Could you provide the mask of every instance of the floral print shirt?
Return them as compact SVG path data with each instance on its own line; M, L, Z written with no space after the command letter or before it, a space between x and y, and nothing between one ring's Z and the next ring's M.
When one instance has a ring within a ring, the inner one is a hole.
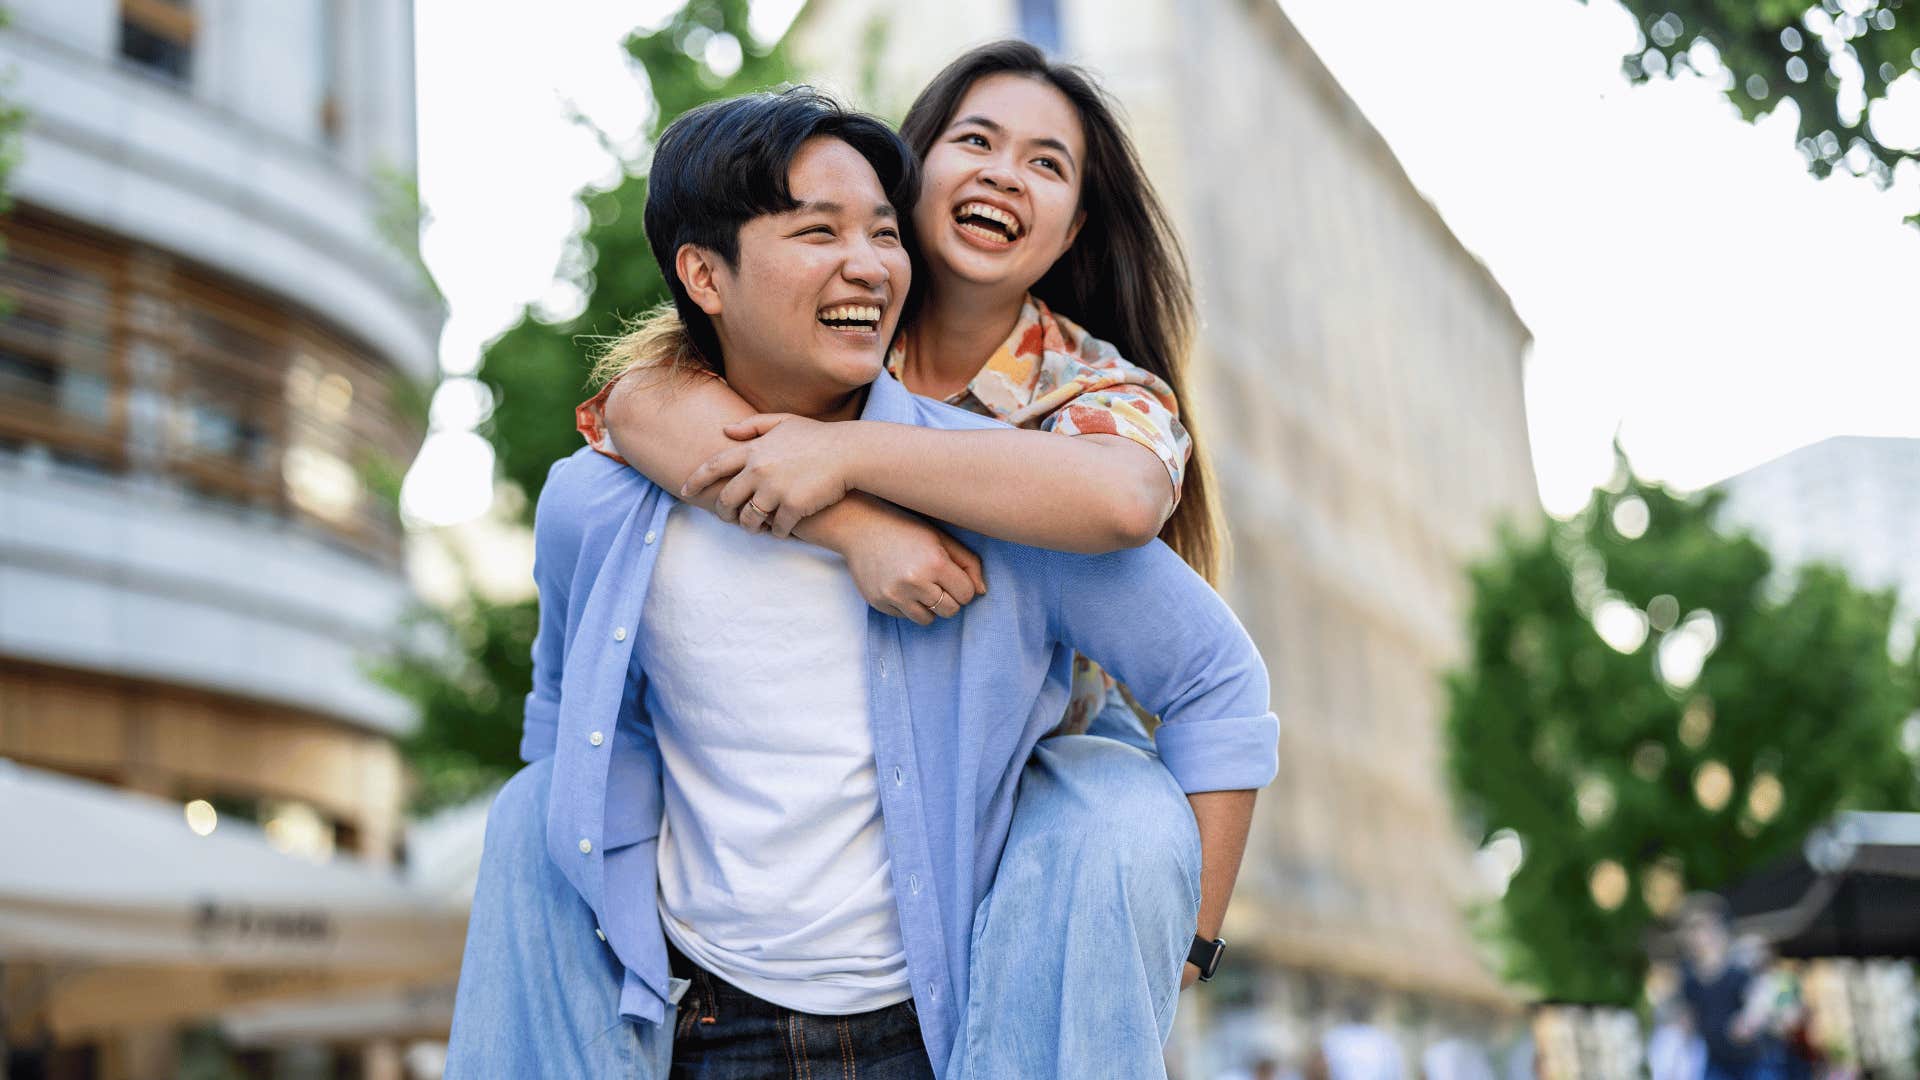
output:
M1177 499L1191 450L1191 439L1179 419L1177 400L1165 380L1127 361L1113 348L1029 294L1011 334L964 389L948 399L947 403L1018 426L1069 435L1106 434L1123 436L1151 450L1168 469ZM1083 734L1105 706L1128 708L1114 680L1087 658L1076 654L1070 698L1061 724L1048 734ZM604 407L612 382L576 409L576 425L593 450L625 463L613 449L605 426ZM898 378L904 369L908 350L902 334L889 351L887 367Z

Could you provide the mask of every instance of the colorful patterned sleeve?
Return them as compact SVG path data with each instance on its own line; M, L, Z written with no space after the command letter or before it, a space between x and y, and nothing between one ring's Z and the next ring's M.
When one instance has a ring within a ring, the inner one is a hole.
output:
M617 378L608 381L594 396L576 407L576 427L587 443L593 450L623 465L630 464L615 451L608 433L605 416L605 406L611 391L617 382Z
M1112 345L1080 332L1078 348L1046 349L1038 382L1039 393L1026 411L1039 418L1039 428L1062 434L1115 434L1129 439L1153 451L1168 469L1177 500L1191 450L1191 439L1179 418L1179 405L1170 386L1161 378L1123 359ZM1061 318L1062 329L1070 336L1079 329Z

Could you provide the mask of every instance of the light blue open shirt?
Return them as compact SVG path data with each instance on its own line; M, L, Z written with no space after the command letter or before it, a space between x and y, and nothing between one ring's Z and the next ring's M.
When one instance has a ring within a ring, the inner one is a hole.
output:
M993 883L1024 764L1039 737L1056 725L1066 703L1075 648L1104 666L1162 721L1154 736L1159 756L1186 792L1261 788L1277 774L1277 730L1265 667L1235 616L1209 586L1163 543L1097 556L1064 554L955 531L981 558L990 589L955 616L925 627L869 610L866 643L870 716L885 835L907 962L930 1059L946 1062L964 1012L974 909ZM635 645L660 538L675 500L634 470L585 448L553 466L537 506L535 572L541 613L520 754L526 761L555 757L546 826L547 851L594 912L605 939L625 968L619 1008L628 1019L659 1023L665 1015L668 968L657 905L656 842L662 815L661 762L645 707L646 677ZM884 372L871 387L861 418L943 429L988 429L999 422L912 394Z

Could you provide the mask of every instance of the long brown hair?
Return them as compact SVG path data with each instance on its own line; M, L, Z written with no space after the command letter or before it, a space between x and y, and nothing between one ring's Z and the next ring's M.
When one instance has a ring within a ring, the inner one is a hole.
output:
M1196 320L1193 293L1186 261L1171 223L1109 98L1089 74L1076 66L1051 62L1037 47L1011 39L976 47L946 66L919 94L902 122L900 134L924 161L975 81L993 74L1015 74L1052 85L1077 109L1087 148L1079 203L1087 218L1074 243L1031 290L1038 298L1115 347L1131 362L1163 379L1172 388L1193 446L1177 507L1159 535L1197 571L1216 584L1225 555L1225 535L1214 498L1212 479L1186 397L1185 371Z

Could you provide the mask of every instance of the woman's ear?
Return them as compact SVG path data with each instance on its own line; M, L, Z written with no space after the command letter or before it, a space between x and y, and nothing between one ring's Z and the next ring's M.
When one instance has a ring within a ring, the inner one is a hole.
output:
M722 314L722 303L716 280L719 273L719 260L716 253L691 243L680 245L675 258L675 270L692 301L710 317Z

